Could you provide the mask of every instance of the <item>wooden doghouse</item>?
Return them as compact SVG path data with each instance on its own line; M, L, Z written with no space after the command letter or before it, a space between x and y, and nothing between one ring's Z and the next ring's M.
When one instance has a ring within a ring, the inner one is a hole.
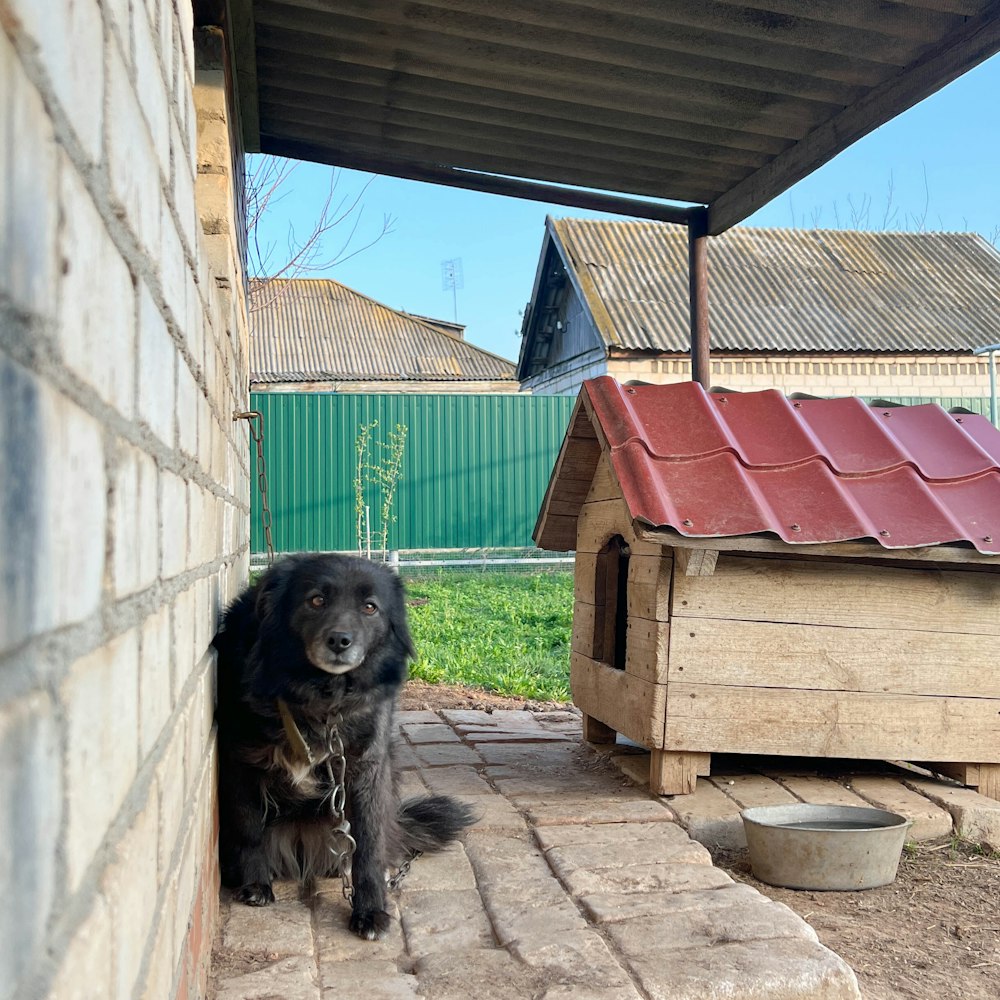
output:
M949 414L936 405L873 408L855 399L788 399L774 391L747 393L706 392L698 383L627 386L604 376L584 384L544 499L534 537L540 548L577 551L571 679L573 699L584 714L584 738L605 743L619 733L651 749L650 787L664 795L691 791L716 752L904 760L928 764L997 799L1000 795L1000 434L982 416Z

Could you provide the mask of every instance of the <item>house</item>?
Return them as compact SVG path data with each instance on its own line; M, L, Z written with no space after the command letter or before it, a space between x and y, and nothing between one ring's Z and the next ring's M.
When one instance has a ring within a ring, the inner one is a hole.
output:
M774 387L782 391L875 397L987 397L987 361L972 356L973 349L1000 341L1000 254L976 233L903 233L735 228L712 240L707 254L712 383L738 389ZM525 315L518 373L523 389L538 393L576 393L584 379L607 373L622 381L675 382L691 378L687 236L682 226L650 221L608 221L549 218L530 304Z
M709 774L713 752L923 761L1000 799L1000 685L993 650L1000 632L1000 432L980 415L950 414L938 406L872 407L855 398L790 400L776 391L708 392L697 382L626 387L605 376L584 383L541 508L534 536L541 549L577 550L570 684L589 741L610 742L618 732L650 749L650 787L661 794L692 792L698 774Z
M334 280L312 278L259 280L251 284L250 378L252 391L290 392L321 391L350 392L463 392L486 393L519 391L513 363L465 341L462 326L394 310Z

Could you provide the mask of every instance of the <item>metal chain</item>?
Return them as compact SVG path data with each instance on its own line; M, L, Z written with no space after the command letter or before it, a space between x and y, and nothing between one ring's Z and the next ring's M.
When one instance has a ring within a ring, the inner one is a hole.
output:
M263 415L258 410L235 413L233 417L234 421L244 419L248 421L251 436L256 445L257 459L257 480L261 501L261 519L268 556L268 566L272 565L274 560L274 550L271 526L271 514L268 502L266 469L263 448Z
M326 747L328 755L325 764L330 784L329 801L334 839L329 848L335 860L334 870L338 872L342 880L344 898L349 902L353 902L353 884L352 880L353 858L356 848L356 842L350 831L350 823L346 817L346 753L339 729L343 718L339 714L326 724ZM394 891L409 873L412 863L423 853L415 850L393 875L386 877L387 887Z
M339 714L328 722L326 732L326 747L328 755L325 763L331 786L329 798L334 838L329 848L335 860L335 871L339 872L343 886L343 896L349 902L353 902L352 868L356 842L350 832L350 824L346 817L346 758L344 745L339 730L342 718Z

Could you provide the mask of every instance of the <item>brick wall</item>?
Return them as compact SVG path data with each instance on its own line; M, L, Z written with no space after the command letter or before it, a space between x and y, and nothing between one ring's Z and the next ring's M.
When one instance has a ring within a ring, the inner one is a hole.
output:
M712 358L711 383L742 391L776 388L787 394L798 391L830 396L846 396L987 397L989 393L988 365L985 358L945 356L855 356L845 355L802 357L717 355ZM690 379L690 360L686 357L610 359L605 370L620 380L635 379L657 383L682 381Z
M0 875L6 893L0 915L0 998L164 998L201 996L217 899L212 637L220 608L247 578L249 481L246 427L231 418L247 406L246 317L233 202L240 152L230 146L219 36L209 31L196 46L190 0L0 0L0 515L4 541L0 565L0 810L4 823Z

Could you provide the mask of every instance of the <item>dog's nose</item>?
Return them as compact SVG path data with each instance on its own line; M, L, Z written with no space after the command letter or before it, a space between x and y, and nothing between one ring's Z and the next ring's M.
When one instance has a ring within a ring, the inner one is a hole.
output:
M343 632L332 632L328 635L327 644L330 649L336 652L342 651L352 645L353 637L351 633Z

